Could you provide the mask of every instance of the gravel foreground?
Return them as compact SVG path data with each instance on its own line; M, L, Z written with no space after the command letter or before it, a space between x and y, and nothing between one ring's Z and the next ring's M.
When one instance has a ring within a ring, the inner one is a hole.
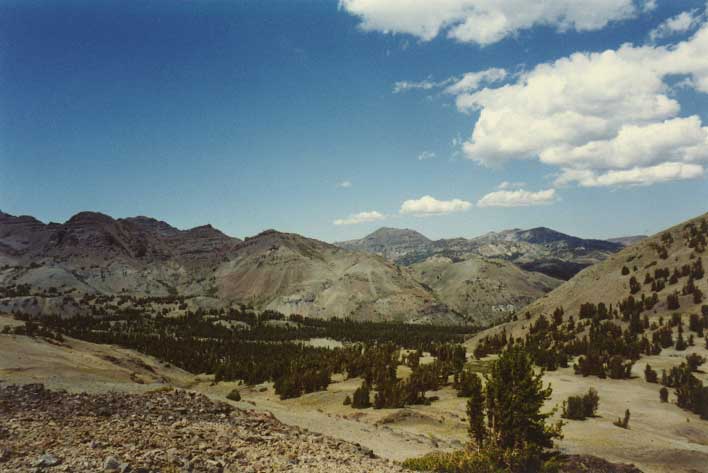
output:
M167 390L142 394L109 393L100 395L47 390L40 383L22 386L0 386L0 472L119 472L123 473L176 472L242 473L273 472L399 472L408 471L395 464L375 457L368 449L281 423L269 414L242 410L225 403L213 401L201 394L180 390Z

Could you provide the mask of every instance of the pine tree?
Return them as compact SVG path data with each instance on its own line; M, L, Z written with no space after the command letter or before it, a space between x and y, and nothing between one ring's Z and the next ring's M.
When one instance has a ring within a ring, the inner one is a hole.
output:
M551 387L543 388L542 374L535 374L529 355L519 346L515 345L505 351L493 365L487 377L486 394L486 407L490 437L494 439L497 446L505 450L522 450L529 446L539 449L552 447L554 438L559 437L558 429L547 426L545 422L551 414L541 412L544 402L551 397Z
M552 413L541 413L544 402L551 396L551 387L544 388L542 382L542 374L535 374L530 356L520 344L509 344L507 348L493 364L489 373L485 376L486 385L483 390L481 380L474 381L467 407L469 418L469 432L478 447L484 446L483 454L487 465L494 465L493 471L504 471L514 473L537 473L544 468L544 449L552 447L554 439L561 436L562 423L547 426L546 421ZM486 414L487 424L483 423Z
M658 377L658 375L656 371L651 368L650 364L647 364L645 368L644 375L645 373L645 380L650 383L657 383Z
M688 367L690 372L696 372L700 366L706 362L706 358L696 353L692 353L686 357Z
M469 420L469 434L475 441L479 450L483 446L487 435L487 430L484 421L485 398L481 381L479 377L476 373L471 373L467 385L469 399L467 403L467 413Z
M680 305L677 291L672 294L668 294L667 297L667 309L670 310L674 310L679 309Z
M365 380L360 387L356 389L353 395L352 402L351 404L353 408L367 408L371 406L370 397L370 390L368 385Z

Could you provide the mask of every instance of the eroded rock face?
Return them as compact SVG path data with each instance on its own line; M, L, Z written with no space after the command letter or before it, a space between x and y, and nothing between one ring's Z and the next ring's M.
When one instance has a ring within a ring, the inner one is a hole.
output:
M46 390L40 385L0 387L0 424L8 427L8 435L0 452L0 470L4 472L57 471L158 472L171 467L175 471L210 472L268 472L285 470L295 472L382 472L403 472L401 468L372 456L371 452L359 446L282 424L270 414L237 409L226 403L212 401L204 395L180 390L160 391L140 395L112 393L104 394L74 394ZM110 416L100 415L103 410L113 412Z

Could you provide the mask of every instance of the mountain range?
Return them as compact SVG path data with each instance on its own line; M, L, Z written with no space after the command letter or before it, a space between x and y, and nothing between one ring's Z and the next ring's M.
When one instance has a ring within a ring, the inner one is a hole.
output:
M32 217L0 213L0 310L47 314L103 313L128 309L139 299L156 311L173 314L197 309L216 310L241 307L321 318L348 317L357 320L394 320L423 323L497 323L562 284L559 270L579 269L621 249L621 244L598 240L585 240L543 228L492 233L473 239L432 240L413 230L382 228L361 240L332 244L294 234L268 230L243 240L229 236L208 224L183 231L161 220L143 216L117 219L97 212L80 212L63 223L44 223Z
M471 239L459 238L432 240L416 231L408 229L382 228L361 239L334 243L342 248L381 255L401 265L408 266L421 262L434 255L446 256L453 261L461 261L474 255L510 261L530 271L540 272L557 279L567 280L584 268L604 259L623 248L626 244L640 241L642 237L619 238L614 241L579 238L544 227L539 227L526 230L516 229L493 232Z
M95 212L81 212L62 224L53 223L45 224L32 217L0 213L0 284L6 297L0 300L0 309L63 314L82 309L82 305L64 306L66 297L77 298L86 295L116 296L129 295L134 298L163 298L178 297L184 300L182 308L227 308L236 305L246 305L258 310L276 310L286 314L294 313L314 317L349 317L359 320L403 320L417 322L451 323L461 321L462 317L440 302L433 292L415 280L411 273L380 257L347 251L329 244L297 235L268 230L245 240L230 237L208 225L186 230L179 230L162 221L146 217L119 219Z

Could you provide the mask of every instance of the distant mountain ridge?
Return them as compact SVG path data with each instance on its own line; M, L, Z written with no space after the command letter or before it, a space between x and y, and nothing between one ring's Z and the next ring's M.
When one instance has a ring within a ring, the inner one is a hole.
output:
M410 322L455 323L462 321L462 316L441 303L434 293L416 280L410 273L377 256L350 252L327 243L297 235L268 230L246 240L230 237L209 225L180 230L162 221L147 217L116 219L97 212L80 212L62 224L45 224L31 217L0 214L0 310L64 315L91 312L92 308L79 304L66 304L65 297L81 298L85 295L188 298L189 308L224 308L244 304L260 310L276 310L287 315L295 313L313 317L349 317L360 320L402 320ZM172 307L166 310L178 312L183 309Z
M649 237L646 235L633 235L629 236L610 238L606 240L614 243L618 243L624 246L629 246L640 242Z
M320 318L347 317L358 320L394 320L422 323L499 322L539 298L584 267L606 257L622 245L599 240L585 240L541 227L528 230L517 229L487 234L474 239L457 238L434 241L411 229L382 228L363 239L333 245L299 235L268 230L242 240L227 235L208 224L183 231L161 220L143 216L116 219L97 212L80 212L63 223L44 223L30 216L15 216L0 212L0 311L64 315L96 313L115 305L110 298L123 297L123 309L131 308L126 296L139 299L176 298L177 303L159 302L151 310L174 314L200 309L217 310L243 306ZM105 301L99 308L76 302L87 297Z
M186 258L195 253L217 253L229 251L242 240L230 237L208 225L185 230L180 230L164 222L147 217L137 217L118 219L96 212L81 212L73 216L63 224L51 223L45 224L32 217L26 216L17 217L0 212L0 249L5 249L0 254L0 258L15 258L19 261L42 257L63 260L70 258L92 257L99 253L109 254L115 258L144 260L148 262L154 259L177 258Z
M349 250L356 251L362 251L383 256L388 259L395 261L412 253L417 254L423 249L429 247L434 242L417 231L408 229L401 229L386 227L382 227L361 239L333 243L336 245Z
M493 232L471 239L462 238L442 239L434 241L415 231L386 228L382 228L361 239L335 243L343 248L377 254L388 258L402 265L413 265L435 255L445 256L455 261L463 260L473 255L507 260L513 262L530 271L540 272L556 278L568 279L585 267L602 260L623 248L622 243L593 239L585 239L569 235L544 227L539 227L526 230L516 229Z

